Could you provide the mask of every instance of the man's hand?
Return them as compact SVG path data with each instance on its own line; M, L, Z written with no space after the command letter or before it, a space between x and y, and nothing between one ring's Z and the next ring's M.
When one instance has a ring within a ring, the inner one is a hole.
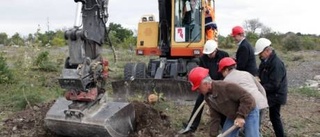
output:
M234 120L234 125L236 125L238 127L242 128L244 126L245 122L244 118L238 117Z
M257 76L255 76L256 80L259 82L261 82L260 78Z

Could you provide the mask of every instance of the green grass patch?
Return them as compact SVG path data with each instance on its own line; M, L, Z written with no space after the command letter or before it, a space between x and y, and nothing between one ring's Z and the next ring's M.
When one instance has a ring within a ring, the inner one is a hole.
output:
M320 91L317 90L312 88L306 87L302 87L300 88L296 88L288 90L290 91L290 92L299 94L309 97L313 97L320 98Z

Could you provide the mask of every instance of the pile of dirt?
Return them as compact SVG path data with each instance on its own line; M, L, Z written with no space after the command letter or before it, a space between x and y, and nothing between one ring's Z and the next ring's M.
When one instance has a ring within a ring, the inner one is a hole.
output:
M132 137L143 137L162 136L173 136L176 132L177 131L173 131L170 125L170 121L168 116L162 112L155 109L150 105L146 103L136 102L138 101L133 101L132 104L133 104L135 109L136 123L136 130L129 136Z
M4 126L0 133L0 136L5 137L14 137L18 136L33 137L50 137L55 136L47 130L44 125L44 119L47 112L52 105L53 101L51 102L42 104L27 108L12 115L8 118L3 121Z

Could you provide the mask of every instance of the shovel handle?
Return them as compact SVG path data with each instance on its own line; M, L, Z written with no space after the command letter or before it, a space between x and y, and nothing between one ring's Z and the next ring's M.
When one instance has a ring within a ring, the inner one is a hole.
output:
M198 114L201 109L201 107L202 109L205 103L205 101L203 101L199 107L198 107L196 111L191 118L186 128L179 131L180 134L186 133L189 129L191 126L191 125L193 122L195 118Z
M234 125L228 129L223 133L218 135L217 137L224 137L231 133L233 131L239 127L235 125Z
M200 106L199 106L194 114L190 120L188 124L186 129L190 128L191 126L191 125L198 114L201 109L202 109L205 103L205 101L203 101Z

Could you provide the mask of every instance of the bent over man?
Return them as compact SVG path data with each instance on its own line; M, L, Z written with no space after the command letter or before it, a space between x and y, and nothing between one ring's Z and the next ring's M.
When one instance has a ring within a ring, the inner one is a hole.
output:
M220 114L224 115L227 117L223 127L223 131L225 131L234 125L245 128L245 136L250 137L259 137L259 121L258 123L259 116L259 112L257 108L253 96L244 89L237 84L224 81L216 81L212 80L208 74L209 70L201 67L196 67L190 71L188 78L192 85L192 90L196 92L196 90L205 96L205 100L208 105L210 109L211 122L210 131L210 136L217 136L219 132ZM239 128L230 134L229 137L237 137L239 130Z
M223 76L219 73L218 72L218 64L221 59L225 57L229 57L229 54L226 52L218 48L218 43L214 40L209 40L204 44L203 54L200 58L200 62L199 66L202 67L207 68L209 71L209 76L214 80L222 80L223 78ZM202 111L203 113L203 109L202 107L200 111L196 116L196 117L191 126L190 131L190 132L194 132L197 128L200 123L201 119ZM190 122L190 120L200 106L200 105L204 100L204 95L199 93L199 94L195 103L193 110L189 119ZM220 116L223 117L222 120L221 124L223 125L225 119L224 116Z

